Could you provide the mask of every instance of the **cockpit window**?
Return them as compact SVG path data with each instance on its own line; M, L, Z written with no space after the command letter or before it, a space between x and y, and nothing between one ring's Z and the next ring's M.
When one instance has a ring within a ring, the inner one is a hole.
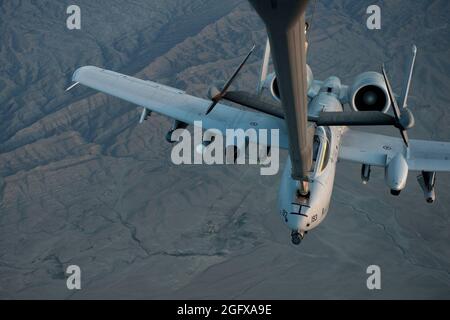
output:
M313 176L317 176L321 174L326 167L329 161L330 153L330 143L331 133L328 127L318 127L316 133L314 137L313 150Z
M316 135L314 136L313 149L313 161L316 161L317 159L319 149L320 145L320 140L318 136Z

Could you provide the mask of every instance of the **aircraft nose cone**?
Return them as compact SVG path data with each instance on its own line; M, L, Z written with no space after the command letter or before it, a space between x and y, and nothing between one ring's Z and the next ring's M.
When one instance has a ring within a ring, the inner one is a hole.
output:
M291 214L289 214L288 221L288 226L293 230L304 231L307 226L309 219L308 217L310 209L309 208L305 206L293 205L293 209Z

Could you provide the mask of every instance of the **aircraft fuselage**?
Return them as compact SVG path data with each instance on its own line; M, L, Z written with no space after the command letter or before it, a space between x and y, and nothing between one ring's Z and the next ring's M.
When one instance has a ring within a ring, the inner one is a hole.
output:
M313 165L310 174L310 192L308 197L302 197L297 191L301 182L293 179L291 173L292 164L290 158L288 157L282 176L279 194L279 208L280 214L283 220L292 231L293 234L297 234L301 239L306 232L318 226L325 218L328 212L333 187L341 137L346 127L340 126L334 126L332 127L318 127L314 137L313 160ZM342 111L342 105L339 100L340 82L335 76L325 81L318 95L313 98L308 104L309 114L317 114L323 111Z

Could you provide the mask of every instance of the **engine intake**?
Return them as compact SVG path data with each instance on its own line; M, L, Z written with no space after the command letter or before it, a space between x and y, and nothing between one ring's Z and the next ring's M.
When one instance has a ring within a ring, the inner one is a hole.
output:
M281 101L279 87L276 75L273 73L267 78L266 83L263 87L269 88L270 90L271 95L275 100L280 101ZM312 71L308 64L307 66L306 64L307 74L307 91L308 91L312 84L314 79Z
M390 107L390 101L384 78L380 73L374 72L365 72L356 77L349 91L348 101L354 111L379 111L386 113Z

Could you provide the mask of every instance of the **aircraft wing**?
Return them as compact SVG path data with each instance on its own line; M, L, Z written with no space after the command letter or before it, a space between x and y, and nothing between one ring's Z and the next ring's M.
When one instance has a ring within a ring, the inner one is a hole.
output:
M339 155L339 159L377 166L385 167L389 159L395 156L397 153L408 154L407 159L409 169L415 171L426 171L430 172L439 171L450 171L450 142L446 142L419 140L410 139L410 145L409 152L406 152L404 144L400 138L364 132L348 129L343 135Z
M251 128L256 129L279 129L279 148L288 148L287 134L283 120L273 116L261 113L246 111L221 104L217 105L215 112L205 117L205 112L211 101L189 95L183 91L153 82L139 79L111 71L92 66L84 66L75 71L72 80L86 86L146 108L150 110L177 120L190 124L201 120L203 129L219 129L224 136L227 129L241 129L246 130ZM276 142L271 144L275 146Z

